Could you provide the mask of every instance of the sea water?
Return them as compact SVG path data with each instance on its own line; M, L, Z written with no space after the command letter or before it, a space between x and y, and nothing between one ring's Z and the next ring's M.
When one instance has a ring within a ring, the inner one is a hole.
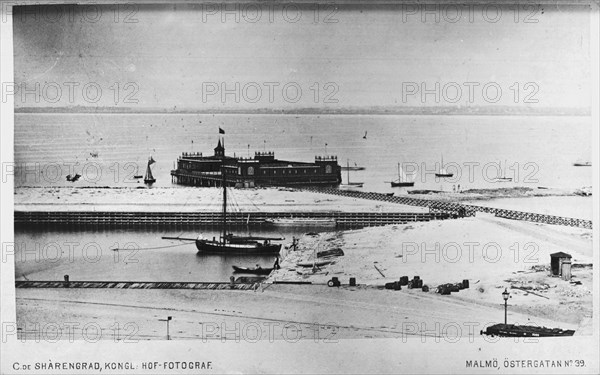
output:
M342 172L343 182L364 182L363 191L406 193L406 189L392 188L389 182L398 178L397 166L399 162L415 184L411 189L451 190L458 189L511 187L515 186L565 188L578 188L592 184L592 167L573 167L574 161L591 161L592 126L590 116L427 116L389 115L295 115L199 114L17 114L15 120L15 160L18 168L14 186L61 186L144 187L143 181L132 176L144 174L149 156L156 160L152 167L156 187L181 187L171 183L170 172L181 152L199 152L211 156L219 138L218 128L223 128L227 156L253 156L255 151L274 151L277 159L293 161L313 162L315 156L336 155L340 164L365 167L363 171ZM454 174L453 178L436 178L434 172L440 169L442 158L446 169ZM75 183L67 182L66 174L81 173L81 179ZM498 182L497 176L512 177L512 182Z

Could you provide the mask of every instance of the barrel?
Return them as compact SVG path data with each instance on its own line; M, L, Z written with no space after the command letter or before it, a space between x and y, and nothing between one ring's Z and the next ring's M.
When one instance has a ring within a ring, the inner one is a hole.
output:
M412 280L410 280L407 285L408 287L408 289L412 289L414 285L414 281Z
M385 285L385 289L394 289L394 284L396 283L386 283Z
M427 285L423 285L425 286L422 286L422 291L425 292L429 292L429 287Z
M355 277L351 277L349 280L349 285L352 286L356 286L356 279Z
M397 281L395 282L394 283L394 290L401 290L401 286L399 282Z
M416 285L413 285L413 287L418 288L422 288L423 286L423 280L421 279L417 280L416 281ZM413 282L414 284L414 281Z
M415 276L414 275L413 280L418 280L421 278L419 276Z
M400 284L404 286L407 285L408 285L408 276L402 276L400 279Z
M463 286L463 288L468 289L469 287L469 281L468 279L464 279L462 282Z
M332 283L338 283L339 282L338 277L332 277L332 279L330 279L334 282Z

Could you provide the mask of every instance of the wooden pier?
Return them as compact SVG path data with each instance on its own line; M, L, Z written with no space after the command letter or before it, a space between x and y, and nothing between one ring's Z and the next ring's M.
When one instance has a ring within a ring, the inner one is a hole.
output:
M39 281L15 281L15 288L63 288L76 289L80 288L93 289L101 288L106 289L184 289L207 290L254 290L259 285L256 283L242 283L216 282L155 282L133 281Z
M396 196L389 196L385 194L336 189L305 188L301 190L356 198L383 201L412 206L429 207L432 213L445 213L451 216L475 216L475 212L482 212L494 214L495 216L509 219L536 222L554 225L559 225L577 227L592 229L592 221L588 220L527 212L489 207L433 200Z
M137 228L152 227L201 227L218 225L222 224L222 212L140 212L74 211L14 211L14 218L15 226L19 227L48 226L97 227ZM335 219L339 227L353 227L378 226L392 224L401 224L409 222L438 220L451 218L450 214L443 212L418 212L412 213L404 212L263 212L241 213L228 213L228 222L232 225L245 226L243 225L256 226L265 225L265 219L292 218Z

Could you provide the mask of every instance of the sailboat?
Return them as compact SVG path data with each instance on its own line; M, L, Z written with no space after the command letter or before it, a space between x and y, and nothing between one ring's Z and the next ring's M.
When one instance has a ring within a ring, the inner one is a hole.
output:
M436 177L453 177L453 173L450 173L444 168L443 157L442 155L440 170L436 173L435 174Z
M512 177L506 177L506 162L505 160L504 168L502 172L502 175L497 177L496 180L496 181L501 182L509 182L513 180Z
M347 184L341 184L347 186L362 187L364 184L364 182L350 182L350 169L349 160L347 160Z
M264 255L275 255L279 254L281 248L281 244L272 244L270 240L282 240L282 238L256 237L252 236L247 237L241 236L236 236L231 233L227 233L227 191L225 175L225 167L221 172L222 176L223 198L222 218L220 238L206 239L199 236L195 241L198 253L207 254L236 255L244 254L253 255L259 254Z
M573 166L592 166L592 163L589 161L584 161L580 159L573 163Z
M398 163L398 180L394 181L391 181L391 186L394 187L405 187L414 186L414 181L408 181L407 177L400 166L400 163Z
M354 164L356 165L352 166L341 166L341 170L350 170L354 171L365 170L365 167L359 166L355 163Z
M147 166L146 173L144 179L144 183L147 184L152 184L157 181L156 180L153 175L152 172L151 167L150 167L155 161L151 156L149 159Z

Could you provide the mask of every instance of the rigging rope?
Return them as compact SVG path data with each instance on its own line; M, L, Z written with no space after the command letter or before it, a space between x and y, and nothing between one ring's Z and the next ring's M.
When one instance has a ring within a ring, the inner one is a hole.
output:
M180 244L164 246L145 248L124 248L120 249L118 248L110 249L113 251L131 251L146 250L150 250L161 249L170 248L187 245L195 243L191 241L187 242L185 242Z

